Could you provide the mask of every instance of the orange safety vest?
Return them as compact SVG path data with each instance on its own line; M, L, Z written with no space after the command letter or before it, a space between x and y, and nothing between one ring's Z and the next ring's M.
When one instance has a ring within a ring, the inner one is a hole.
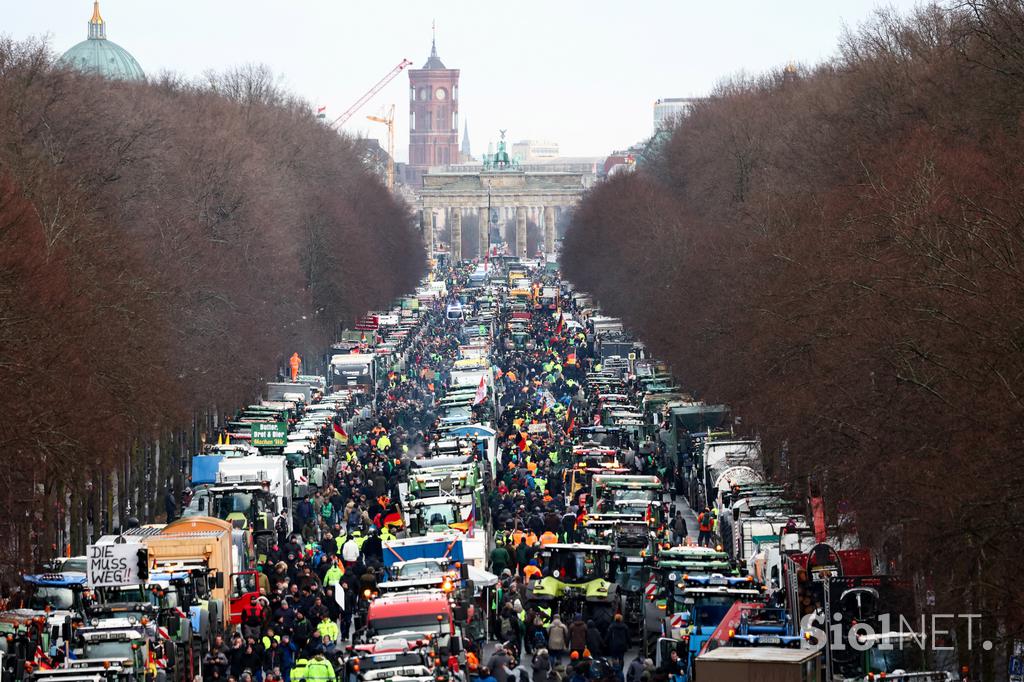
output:
M527 546L531 547L537 544L538 538L536 534L532 530L525 535L524 540Z
M713 516L709 513L701 513L699 520L699 526L700 530L706 532L710 532L713 528Z
M517 529L513 531L511 537L513 546L518 547L524 539L524 533L522 529Z
M523 572L525 578L525 582L529 582L533 577L540 577L542 573L541 569L537 566L532 565L528 565L524 567Z
M550 531L545 531L540 538L540 542L542 546L545 546L556 543L558 539L556 534Z

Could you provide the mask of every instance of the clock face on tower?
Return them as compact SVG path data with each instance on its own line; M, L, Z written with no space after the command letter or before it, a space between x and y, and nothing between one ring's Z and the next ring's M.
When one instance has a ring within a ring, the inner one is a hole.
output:
M442 88L438 88L435 93L435 97L439 100L444 100L446 97L446 91Z

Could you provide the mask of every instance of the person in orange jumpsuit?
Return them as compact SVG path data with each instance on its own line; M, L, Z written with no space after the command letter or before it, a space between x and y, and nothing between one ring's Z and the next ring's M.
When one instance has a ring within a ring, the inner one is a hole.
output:
M289 361L290 370L291 378L292 382L296 382L297 378L301 364L301 359L297 352L294 352Z

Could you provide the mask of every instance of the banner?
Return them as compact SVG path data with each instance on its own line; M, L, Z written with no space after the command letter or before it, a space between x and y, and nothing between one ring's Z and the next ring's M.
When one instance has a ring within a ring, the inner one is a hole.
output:
M147 560L139 554L146 551L141 543L130 543L126 542L87 546L87 583L91 588L109 586L126 586L143 584L144 580L139 577L139 562Z

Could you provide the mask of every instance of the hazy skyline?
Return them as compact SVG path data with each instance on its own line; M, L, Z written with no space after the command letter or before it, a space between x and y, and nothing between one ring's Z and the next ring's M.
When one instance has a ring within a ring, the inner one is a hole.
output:
M474 155L479 156L498 135L498 129L508 129L509 140L540 139L558 142L563 156L599 156L642 140L651 134L653 102L658 98L706 95L720 79L742 72L753 74L791 62L814 64L834 55L844 26L855 27L880 6L893 6L904 13L917 4L908 0L882 4L873 0L704 3L595 1L472 3L442 0L426 3L359 4L313 0L274 3L267 0L179 0L170 4L138 0L101 0L101 11L108 25L108 37L133 54L150 77L168 69L191 77L247 63L266 63L281 77L283 85L314 105L327 105L328 120L336 117L405 57L419 69L430 53L432 21L437 23L437 51L447 67L460 69L460 139L467 120ZM85 38L93 0L34 0L13 5L7 0L1 32L17 39L45 37L57 55ZM407 160L408 124L408 77L404 72L351 119L344 130L387 142L384 127L364 119L392 103L396 104L396 158Z

